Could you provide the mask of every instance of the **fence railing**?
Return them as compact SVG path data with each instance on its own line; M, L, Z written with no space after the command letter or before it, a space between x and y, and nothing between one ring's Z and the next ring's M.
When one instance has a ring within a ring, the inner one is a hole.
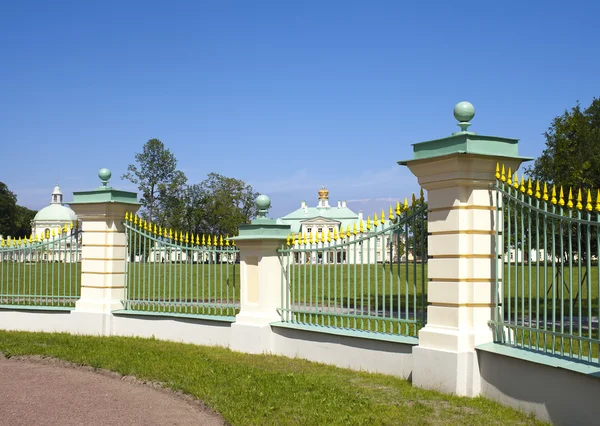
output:
M491 324L495 332L496 342L508 345L570 358L597 362L600 343L598 332L600 277L598 273L598 259L600 247L600 193L594 202L590 191L585 192L569 190L567 195L562 187L556 187L527 180L503 169L497 171L497 183L494 187L498 207L497 223L502 224L496 238L499 264L496 285L496 309Z
M127 245L126 274L126 287L124 304L125 310L150 313L179 314L226 317L234 317L239 310L240 291L239 284L239 251L232 242L221 236L192 235L165 229L152 225L136 216L127 214L125 223Z
M73 308L80 295L81 269L81 231L71 225L40 235L16 239L7 238L0 241L0 305L6 305L36 308L37 307L62 309L67 308Z
M387 221L382 211L381 220L368 218L366 222L361 221L349 227L324 234L297 233L290 236L286 246L279 250L282 267L282 296L280 312L282 322L314 327L322 327L416 337L419 329L424 325L426 317L427 247L427 205L422 197L416 200L413 195L413 204L410 208L406 199L403 207L397 204L395 217L391 208Z

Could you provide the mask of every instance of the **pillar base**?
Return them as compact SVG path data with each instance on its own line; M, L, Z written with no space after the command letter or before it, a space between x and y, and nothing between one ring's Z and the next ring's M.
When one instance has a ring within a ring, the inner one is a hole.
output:
M476 351L456 352L415 346L413 350L413 361L412 384L418 387L464 396L475 397L481 393L481 380Z
M112 314L108 313L78 311L77 309L70 312L73 327L70 327L70 331L77 334L108 336L113 335Z
M271 326L267 324L263 325L243 324L233 323L231 326L231 338L230 349L240 352L255 354L272 353L272 333Z
M260 312L248 311L239 313L236 317L236 322L231 325L231 343L230 348L235 351L257 354L268 353L272 353L272 332L270 324L282 320L277 312Z

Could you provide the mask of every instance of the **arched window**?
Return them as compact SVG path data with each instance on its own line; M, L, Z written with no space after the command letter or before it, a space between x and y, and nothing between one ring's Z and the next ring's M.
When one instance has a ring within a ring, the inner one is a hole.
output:
M50 229L48 228L46 228L44 232L45 234L45 238L49 239L51 234L50 233Z

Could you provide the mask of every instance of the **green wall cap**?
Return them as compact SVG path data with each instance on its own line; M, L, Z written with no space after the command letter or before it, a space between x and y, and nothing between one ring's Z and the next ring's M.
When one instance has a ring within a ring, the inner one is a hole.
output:
M73 201L69 203L70 205L104 203L122 203L140 205L137 200L137 193L133 192L117 190L107 185L111 176L110 169L103 168L98 171L98 176L101 181L102 185L94 190L73 192Z
M259 219L254 220L252 224L248 224L240 225L239 231L239 235L230 239L237 241L243 240L270 239L280 239L285 240L289 235L291 231L290 225L276 224L274 220L270 219L263 219L258 223Z
M428 159L445 156L452 154L473 154L497 157L512 158L520 159L524 161L529 161L533 159L529 157L520 157L518 154L518 139L502 137L481 135L467 130L471 123L469 122L475 114L474 107L470 103L463 101L456 105L454 112L454 116L459 122L460 131L444 138L413 144L413 159L398 161L398 164L405 165L412 161Z
M253 220L251 224L244 224L239 226L239 235L230 239L237 241L244 240L271 240L275 239L280 240L285 240L291 234L291 226L284 224L277 224L276 220L265 217L271 205L271 202L268 196L262 194L257 197L255 201L258 211L258 217Z
M137 193L133 192L118 190L110 188L111 189L98 189L96 190L73 192L73 201L69 203L70 205L100 203L123 203L139 205L137 198Z
M518 154L518 139L481 135L469 133L461 133L440 139L413 144L414 157L410 160L399 161L398 164L405 165L410 161L426 159L439 157L451 154L475 154L501 157L518 158L528 161L533 159L529 157L520 157Z

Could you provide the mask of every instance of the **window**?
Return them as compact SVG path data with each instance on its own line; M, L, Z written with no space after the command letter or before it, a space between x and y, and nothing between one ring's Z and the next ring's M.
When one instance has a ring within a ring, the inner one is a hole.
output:
M319 227L317 231L318 233L322 233L323 229L322 227Z
M306 230L306 232L310 234L312 232L312 228L311 227L307 227Z
M330 227L329 230L329 231L332 235L333 233L334 228Z
M156 259L154 260L159 261L161 260L161 256L160 253L157 253L155 257Z

